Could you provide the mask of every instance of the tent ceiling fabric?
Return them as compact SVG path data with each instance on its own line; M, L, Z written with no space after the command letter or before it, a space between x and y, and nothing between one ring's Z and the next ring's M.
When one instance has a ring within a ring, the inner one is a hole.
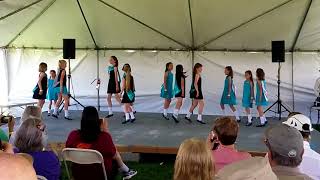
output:
M189 14L188 0L137 0L133 1L121 0L79 0L86 18L97 44L101 48L146 48L151 49L164 48L181 49L192 46L192 37ZM296 35L309 0L292 0L282 6L224 35L212 42L205 45L204 48L209 49L252 50L270 50L270 40L286 39L286 48L290 49ZM17 47L49 47L62 48L62 38L77 38L77 48L94 48L95 46L77 4L77 0L56 0L54 4L37 19L18 37L9 45ZM198 0L190 0L195 43L195 47L199 46L241 24L279 5L288 1L288 0ZM0 47L5 46L35 17L53 0L44 0L8 17L0 20ZM296 49L307 50L320 50L320 0L313 0L310 10L298 39ZM5 0L0 2L0 18L14 11L37 1L38 0ZM110 7L110 5L132 17L131 18ZM133 20L134 17L142 23Z

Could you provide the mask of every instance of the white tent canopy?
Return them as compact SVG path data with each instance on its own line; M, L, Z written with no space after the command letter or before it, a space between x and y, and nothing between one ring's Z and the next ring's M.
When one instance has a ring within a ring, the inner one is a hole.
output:
M277 64L271 63L271 40L286 40L286 62L282 64L281 73L281 83L282 99L292 107L296 104L296 111L308 112L308 107L314 98L313 87L315 81L319 75L320 59L320 0L185 0L52 0L0 0L0 80L3 85L0 89L0 102L6 102L13 99L31 97L33 87L37 78L37 64L43 61L48 64L48 69L56 69L57 60L62 57L62 38L76 38L77 59L72 61L73 82L75 94L87 98L98 97L94 85L90 85L93 79L100 77L102 81L101 88L104 97L108 78L104 68L108 65L106 59L111 55L116 55L120 60L120 65L127 62L132 65L137 89L137 103L138 110L143 111L160 112L162 102L159 97L159 88L162 82L162 75L165 63L169 61L183 64L189 76L196 61L204 64L204 91L207 105L205 110L205 114L219 114L219 101L223 85L224 76L223 70L226 65L232 65L235 71L235 82L238 89L238 101L241 102L243 77L244 71L261 67L265 69L267 78L270 99L274 101L277 97ZM183 113L191 101L187 99ZM189 77L187 86L191 85ZM104 100L101 104L105 106Z
M226 0L222 1L216 0L158 0L154 1L144 0L127 1L123 0L26 0L5 0L0 2L0 47L18 47L61 48L61 39L68 37L77 39L77 48L93 48L122 49L138 48L143 49L184 49L235 50L239 51L248 50L270 50L270 40L286 40L286 49L290 51L297 40L294 50L320 50L320 36L319 32L320 20L320 0L310 0Z

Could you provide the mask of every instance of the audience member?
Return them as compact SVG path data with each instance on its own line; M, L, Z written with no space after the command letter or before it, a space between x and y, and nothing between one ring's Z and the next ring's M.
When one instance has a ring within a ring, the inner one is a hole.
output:
M250 158L236 162L226 166L217 173L216 179L223 180L278 180L277 176L274 174L267 158L261 157L252 157L254 158Z
M24 157L6 153L0 153L0 179L3 180L37 180L37 177L34 168L33 168L31 163L26 159Z
M274 172L280 180L285 179L295 179L308 180L312 178L304 174L300 171L298 167L302 161L304 151L303 144L303 139L300 133L295 128L285 125L281 124L270 128L266 130L265 135L265 142L268 149L268 153L267 156L269 159L270 164Z
M15 147L17 148L17 152L22 153L27 153L33 157L33 164L35 171L36 169L37 174L45 177L49 180L58 180L60 176L60 163L58 157L51 151L45 151L44 146L44 141L46 141L46 136L44 132L45 131L45 127L41 120L33 117L27 119L23 122L18 130L15 135Z
M174 169L174 180L214 180L215 170L213 160L211 153L205 141L193 138L185 140L180 146L176 158Z
M7 134L1 127L0 130L0 140L8 142L11 135L13 131L15 123L15 120L13 116L9 115L1 115L0 113L0 126L5 125L3 124L7 124L8 128Z
M320 180L320 154L319 154L315 151L311 149L310 145L311 135L311 131L313 131L311 121L307 116L300 114L296 114L288 117L287 121L286 121L282 123L292 127L293 127L298 130L301 134L303 138L304 150L303 158L299 168L301 171L316 180Z
M243 160L251 157L250 153L244 152L240 152L236 150L235 144L238 134L239 126L237 122L229 117L223 117L216 120L212 129L208 136L208 142L212 151L212 155L214 159L215 166L217 170L218 171L224 167L225 166L241 160Z
M106 171L109 179L114 179L117 172L114 170L115 164L115 160L117 166L123 177L123 179L129 179L137 174L137 171L129 169L123 162L119 153L116 149L111 136L108 131L107 125L107 121L104 119L100 119L97 111L95 107L89 106L90 107L85 107L82 114L80 130L75 130L70 133L66 142L66 147L73 148L93 149L99 151L103 155ZM101 173L99 168L95 168L92 166L73 164L72 167L72 171L77 173L72 174L76 180L81 179L101 179ZM86 173L90 171L92 173Z
M42 120L42 112L40 107L36 106L27 106L22 114L22 115L20 119L19 123L16 127L14 132L11 134L10 141L9 139L10 144L14 144L15 140L15 133L19 128L23 122L27 119L32 118L36 118ZM46 148L47 143L45 140L44 145Z

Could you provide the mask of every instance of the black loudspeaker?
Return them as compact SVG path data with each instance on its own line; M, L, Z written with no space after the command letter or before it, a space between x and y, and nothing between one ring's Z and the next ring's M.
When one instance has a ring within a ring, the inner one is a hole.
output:
M75 59L75 50L76 44L74 43L76 43L75 39L63 39L63 59Z
M285 62L285 41L272 41L272 62Z

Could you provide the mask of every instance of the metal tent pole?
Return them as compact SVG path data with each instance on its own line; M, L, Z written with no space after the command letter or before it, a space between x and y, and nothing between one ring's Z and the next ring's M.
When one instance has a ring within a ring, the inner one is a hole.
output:
M293 106L293 110L295 110L295 102L294 79L294 74L293 70L294 66L294 51L300 35L304 25L306 18L308 14L313 1L314 0L309 0L309 2L305 10L305 12L299 27L298 29L295 37L293 43L291 50L292 51L291 55L291 59L292 61L291 60L292 75L291 73L292 79L292 96Z
M97 80L97 99L98 97L97 101L98 111L100 111L100 106L101 108L100 103L100 81L101 83L99 73L100 72L99 67L100 67L99 62L99 50L97 50L97 78L96 76Z
M8 17L9 17L15 14L28 8L44 0L38 0L36 1L31 3L27 5L16 10L5 15L1 17L0 16L0 21L7 18Z

